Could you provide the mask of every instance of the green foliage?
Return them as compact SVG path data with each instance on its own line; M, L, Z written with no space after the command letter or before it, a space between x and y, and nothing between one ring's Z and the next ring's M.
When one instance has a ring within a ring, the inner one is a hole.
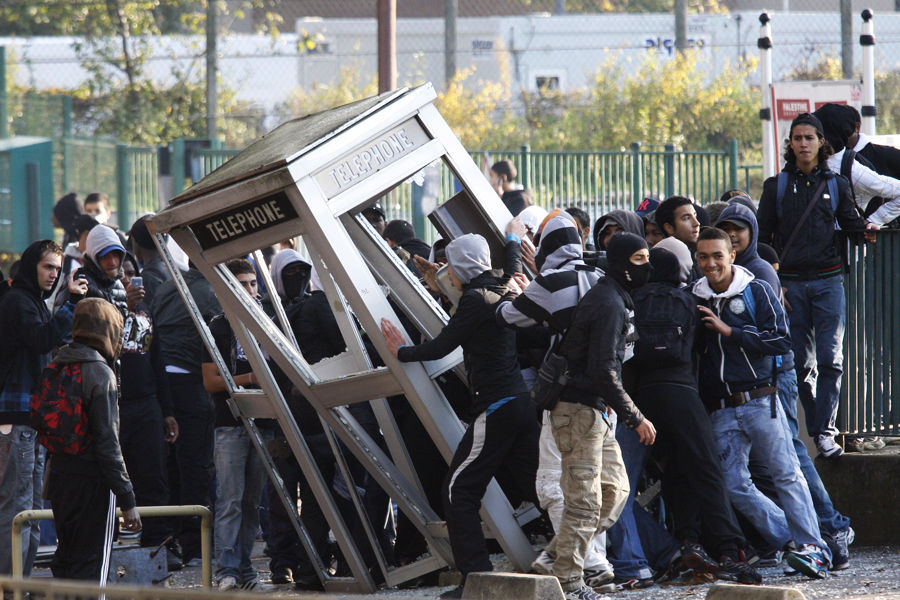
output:
M875 81L876 88L875 92L876 104L878 112L877 119L877 132L883 134L891 134L900 133L900 71L893 71L885 74L876 74Z
M521 110L503 91L501 83L480 81L475 85L462 86L464 81L475 76L471 71L462 72L436 102L446 120L468 148L514 148L527 143L535 150L616 149L637 141L652 145L673 144L690 149L722 149L730 138L737 138L743 153L759 152L757 92L746 81L756 66L751 62L725 67L712 81L708 81L697 54L688 52L667 62L651 56L636 63L622 63L612 58L598 68L588 88L566 93L548 89L521 94Z

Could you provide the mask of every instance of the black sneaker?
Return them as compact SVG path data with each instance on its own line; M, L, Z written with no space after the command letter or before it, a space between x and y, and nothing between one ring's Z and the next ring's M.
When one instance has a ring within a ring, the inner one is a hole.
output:
M684 542L681 550L682 554L682 559L685 566L693 570L697 573L708 573L715 574L719 568L719 563L712 559L700 544L692 541Z
M455 588L442 593L439 597L443 599L458 599L462 598L463 590L463 586L461 585Z
M673 560L665 570L661 572L654 578L654 582L659 585L669 583L680 579L682 575L690 570L684 563L683 559L679 554L677 558Z
M723 580L730 581L742 584L757 585L761 583L762 579L761 575L751 566L745 562L736 562L727 556L723 556L718 566L717 577Z
M290 584L294 583L293 574L291 569L287 567L277 567L272 569L271 582L274 584Z

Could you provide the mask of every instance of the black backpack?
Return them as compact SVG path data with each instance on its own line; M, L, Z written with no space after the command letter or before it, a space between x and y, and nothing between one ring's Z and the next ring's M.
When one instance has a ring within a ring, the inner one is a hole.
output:
M690 365L692 358L692 353L697 316L696 300L686 291L663 283L650 283L635 290L632 295L635 315L635 327L638 337L635 344L633 360L639 365L650 368L658 368Z

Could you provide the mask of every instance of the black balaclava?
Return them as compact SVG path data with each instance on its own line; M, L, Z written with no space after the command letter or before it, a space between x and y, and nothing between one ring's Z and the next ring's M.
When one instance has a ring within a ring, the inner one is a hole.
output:
M306 293L309 286L311 271L311 265L303 261L297 261L287 264L282 271L282 284L284 288L285 296L289 301L301 297ZM289 267L296 266L300 266L291 273L285 273Z
M672 252L664 248L657 248L650 249L650 263L653 267L650 279L651 282L661 282L668 283L678 286L681 284L681 265L676 255Z
M636 251L649 248L644 238L632 233L620 232L612 236L607 246L607 255L608 265L607 274L626 289L630 291L639 287L648 282L652 269L649 262L642 265L635 265L630 262L630 258Z

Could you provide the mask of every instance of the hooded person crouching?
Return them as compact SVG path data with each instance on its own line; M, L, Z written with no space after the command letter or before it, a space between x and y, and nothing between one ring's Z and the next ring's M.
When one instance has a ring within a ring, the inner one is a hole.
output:
M74 311L73 326L73 342L61 348L55 360L57 364L79 363L81 367L81 392L87 416L89 441L86 450L80 454L51 453L50 457L49 474L46 493L52 504L58 539L57 549L51 567L54 577L61 578L104 581L111 548L117 502L122 510L126 529L138 532L142 527L136 508L132 484L126 470L118 440L119 427L117 379L113 367L121 349L123 318L115 306L100 298L88 298L79 302Z

